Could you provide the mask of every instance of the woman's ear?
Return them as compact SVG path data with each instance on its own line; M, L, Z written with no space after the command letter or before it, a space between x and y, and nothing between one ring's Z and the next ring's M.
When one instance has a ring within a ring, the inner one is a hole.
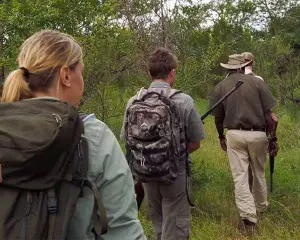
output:
M70 71L69 67L65 66L61 68L59 72L59 80L61 84L62 85L66 87L70 87L71 86L70 75L71 71Z

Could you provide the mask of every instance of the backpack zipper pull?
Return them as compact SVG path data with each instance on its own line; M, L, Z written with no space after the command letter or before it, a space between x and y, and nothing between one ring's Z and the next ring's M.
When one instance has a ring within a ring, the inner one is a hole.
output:
M141 156L142 154L141 163L142 168L145 164L145 157L143 155L143 151L141 149Z
M145 164L145 157L143 156L142 155L141 166L144 166Z
M63 118L59 117L61 116L55 113L51 114L53 115L56 121L59 125L61 125L62 119Z

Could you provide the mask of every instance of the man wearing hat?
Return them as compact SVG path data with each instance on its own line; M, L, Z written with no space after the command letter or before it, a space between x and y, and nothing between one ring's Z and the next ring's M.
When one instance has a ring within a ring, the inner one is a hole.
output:
M243 52L242 55L245 59L251 61L251 63L245 67L245 74L246 74L257 77L258 78L262 80L263 81L265 80L260 76L256 75L253 71L254 59L254 55L250 52Z
M221 66L228 70L228 74L226 78L215 87L211 100L211 104L214 104L235 86L239 80L243 81L242 85L214 110L215 122L222 149L227 152L235 186L235 199L239 214L243 221L247 234L253 235L257 219L257 213L266 211L268 206L267 195L267 188L264 169L265 170L266 157L268 146L268 141L266 133L267 124L271 119L272 108L274 108L276 104L266 84L258 78L254 76L245 74L245 68L252 64L252 60L246 58L241 54L234 54L229 56L229 60L227 64L221 63ZM248 172L249 164L253 172L253 183L252 194L249 189ZM224 128L227 132L225 137Z

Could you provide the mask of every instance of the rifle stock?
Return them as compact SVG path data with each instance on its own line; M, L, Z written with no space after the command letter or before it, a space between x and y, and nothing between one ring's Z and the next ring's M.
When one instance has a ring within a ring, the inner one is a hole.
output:
M201 116L201 119L202 121L217 108L217 106L223 102L235 91L244 83L242 80L239 80L236 84L234 88L233 88L225 95L219 100L218 101L218 102L213 105L211 109L210 109L205 113Z
M141 182L136 182L134 188L135 188L136 198L138 209L139 211L140 209L140 208L142 204L144 197L145 193L144 195L144 189Z

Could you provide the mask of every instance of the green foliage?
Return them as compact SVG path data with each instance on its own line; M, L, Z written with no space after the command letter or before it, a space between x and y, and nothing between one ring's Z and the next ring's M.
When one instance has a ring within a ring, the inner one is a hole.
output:
M17 67L16 58L22 42L33 33L42 29L56 29L70 34L78 40L84 49L85 77L85 87L83 111L96 114L98 118L107 123L118 137L127 100L137 92L140 87L149 85L146 69L146 64L149 54L155 47L162 46L170 48L180 61L175 86L194 96L199 112L204 113L208 103L200 99L208 96L214 86L225 77L224 71L218 63L227 62L229 54L247 51L251 51L255 57L254 71L266 81L279 103L285 104L285 95L300 98L300 50L299 0L237 0L203 1L177 0L172 8L169 0L87 0L83 1L79 0L3 0L0 4L0 81L12 70ZM237 230L239 219L234 202L233 185L226 155L220 150L212 119L208 118L205 124L207 138L203 143L200 151L193 154L193 198L197 207L193 209L192 230L192 239L244 239ZM275 109L280 118L278 134L281 151L276 160L274 180L275 191L269 197L271 208L270 212L264 216L260 224L259 235L255 239L300 239L299 170L298 158L300 142L299 121L299 106L290 102ZM154 236L152 226L146 216L147 209L145 205L140 215L145 230L148 236Z
M47 28L60 30L75 36L83 46L85 54L85 74L86 84L85 99L98 94L100 99L99 91L94 87L109 84L118 85L122 92L126 87L131 88L140 85L147 85L146 76L146 61L150 52L157 46L165 46L169 48L178 56L180 63L177 78L177 87L195 96L207 97L213 86L224 78L224 70L220 68L219 63L227 61L228 55L238 52L251 51L255 54L256 60L255 70L270 84L273 93L280 98L280 102L284 103L283 99L286 94L292 93L295 88L299 87L299 56L298 52L299 18L299 6L296 1L277 0L269 2L257 0L228 0L205 2L201 1L192 3L191 1L181 0L172 8L169 1L157 0L142 1L112 0L101 1L95 0L80 1L52 0L36 0L32 1L4 0L0 7L0 78L16 67L16 57L20 46L24 39L39 30ZM287 74L278 75L277 59L282 56L288 60Z

